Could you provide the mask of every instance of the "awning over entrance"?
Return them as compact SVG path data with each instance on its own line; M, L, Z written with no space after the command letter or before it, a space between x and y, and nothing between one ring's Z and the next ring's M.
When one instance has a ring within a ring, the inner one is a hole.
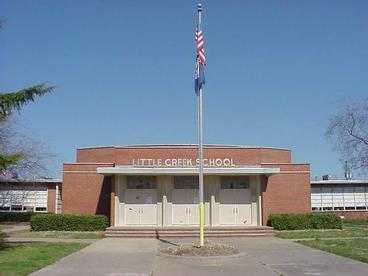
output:
M98 167L96 172L105 175L169 175L198 175L198 168L194 167L172 167L174 168L166 167L143 167L121 166L115 167ZM280 170L279 168L246 167L211 167L209 168L204 168L204 174L207 175L267 175L279 174Z

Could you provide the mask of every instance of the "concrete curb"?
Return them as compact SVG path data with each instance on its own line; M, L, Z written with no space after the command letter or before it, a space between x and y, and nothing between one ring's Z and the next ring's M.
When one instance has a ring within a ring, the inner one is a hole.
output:
M237 258L245 255L244 251L236 254L226 255L206 256L199 256L201 255L193 256L189 256L181 255L183 256L176 255L172 255L160 252L158 252L157 256L170 257L168 258L180 259L199 260L205 261L206 260L226 259L228 259Z

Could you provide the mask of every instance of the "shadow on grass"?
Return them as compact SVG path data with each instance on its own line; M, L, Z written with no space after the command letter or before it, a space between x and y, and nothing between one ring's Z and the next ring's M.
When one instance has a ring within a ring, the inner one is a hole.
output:
M0 251L5 249L10 247L9 246L9 245L6 244L4 240L4 239L6 235L4 233L0 232Z

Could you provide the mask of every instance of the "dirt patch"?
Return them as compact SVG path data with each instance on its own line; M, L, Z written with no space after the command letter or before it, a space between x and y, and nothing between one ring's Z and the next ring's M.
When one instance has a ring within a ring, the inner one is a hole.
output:
M171 246L161 250L161 253L176 256L225 256L239 254L239 250L234 247L230 245L216 243L208 243L201 247L194 245L183 245Z

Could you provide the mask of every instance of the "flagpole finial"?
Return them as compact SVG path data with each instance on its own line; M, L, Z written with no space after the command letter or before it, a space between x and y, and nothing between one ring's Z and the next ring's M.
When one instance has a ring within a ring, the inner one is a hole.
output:
M197 8L198 6L198 11L202 11L202 4L200 3L198 3Z

